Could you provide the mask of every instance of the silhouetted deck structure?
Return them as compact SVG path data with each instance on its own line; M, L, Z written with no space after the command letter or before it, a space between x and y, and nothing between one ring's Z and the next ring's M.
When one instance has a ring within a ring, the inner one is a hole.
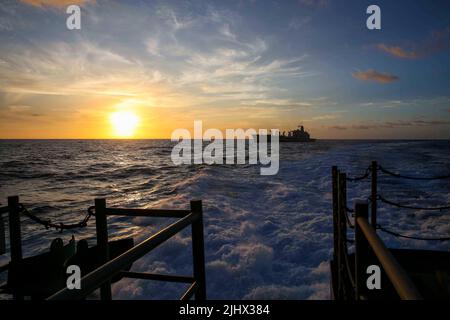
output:
M206 300L205 264L202 201L191 201L189 210L139 209L115 208L106 207L106 199L95 199L95 206L91 207L95 212L97 246L95 252L100 263L95 269L81 278L81 289L67 289L65 280L57 279L49 283L47 287L43 287L38 297L54 300L71 299L83 299L100 287L100 297L103 301L112 299L111 288L111 281L117 281L123 278L127 278L184 283L189 284L188 290L182 295L181 300L187 300L195 296L195 300ZM192 238L193 266L193 276L186 276L146 273L129 271L133 263L190 225L191 226ZM17 196L8 197L8 206L0 208L0 213L7 213L9 218L10 252L10 262L0 267L0 272L8 271L8 282L0 286L3 293L12 294L14 299L20 300L27 296L36 296L36 291L32 291L27 283L19 283L21 278L17 271L28 258L23 259L20 217L23 212L23 208ZM152 217L174 218L178 220L157 233L149 237L137 245L122 243L119 247L130 249L120 254L111 252L112 244L108 239L107 216ZM44 270L40 270L43 274L35 273L34 277L43 277L44 282L53 276ZM65 266L63 262L52 269L65 274ZM42 222L38 217L30 217L37 222ZM87 218L80 225L85 226ZM12 273L17 275L11 279Z
M424 238L405 236L389 230L377 224L377 199L388 204L410 209L433 210L449 209L448 207L438 208L417 208L410 206L400 205L385 199L377 193L377 174L379 170L402 179L401 175L393 173L380 166L374 161L363 176L353 179L348 178L346 173L339 171L337 167L332 167L333 217L334 241L334 250L333 257L330 262L331 272L331 293L333 299L340 300L402 299L409 300L434 299L450 299L450 252L423 250L397 249L388 249L377 233L377 229L397 236L419 240L440 241L450 240L450 238ZM365 201L356 202L353 209L347 208L347 181L356 181L363 180L370 177L372 181L372 189L370 199L370 222L369 218L369 203ZM381 289L369 290L365 282L369 276L366 272L369 265L378 265L381 270ZM347 227L354 229L354 240L348 239ZM354 243L354 252L349 252L347 243ZM354 222L348 217L348 213L354 213ZM425 178L402 177L409 179L426 180ZM432 179L446 179L450 176L429 178Z

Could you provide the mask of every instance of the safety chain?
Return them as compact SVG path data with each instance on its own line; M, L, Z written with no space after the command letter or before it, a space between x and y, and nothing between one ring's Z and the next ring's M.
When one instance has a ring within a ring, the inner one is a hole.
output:
M393 172L387 169L380 165L377 165L376 170L379 170L384 173L391 176L398 178L400 178L412 180L437 180L450 179L450 174L448 175L441 176L427 177L417 177L409 176ZM371 164L366 170L364 174L360 176L352 178L348 177L346 179L347 181L354 182L363 180L369 177L370 173L373 169Z
M409 236L398 233L387 229L379 225L377 225L377 229L394 236L404 238L416 240L427 241L449 241L450 239L450 237L432 238L433 237L427 238L429 237L423 237Z
M416 177L408 176L396 173L393 172L387 169L386 169L380 165L378 165L378 169L382 172L389 175L399 178L414 180L434 180L449 179L450 177L450 173L449 175L430 177Z
M450 209L450 205L443 206L439 207L425 207L413 206L396 203L383 197L382 195L378 194L376 199L381 201L387 204L401 208L407 209L418 210L437 211L447 210Z
M372 169L372 165L371 165L366 169L364 174L360 176L351 178L349 177L346 178L347 181L354 182L363 180L369 177L370 174Z
M93 205L86 210L88 211L86 215L80 222L72 224L56 223L51 222L51 220L44 220L31 213L27 210L23 204L19 204L19 209L21 213L29 218L35 222L42 225L47 229L54 228L62 233L63 230L67 230L86 227L89 220L95 214L94 210L95 208Z

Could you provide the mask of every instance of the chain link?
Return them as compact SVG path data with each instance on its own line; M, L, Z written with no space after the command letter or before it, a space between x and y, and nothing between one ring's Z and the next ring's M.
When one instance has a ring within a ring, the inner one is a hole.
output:
M371 164L365 171L366 172L362 175L357 177L352 177L354 178L347 177L346 180L351 182L355 182L363 180L369 177L370 174L372 169L372 168Z
M95 214L94 210L95 208L94 206L88 207L86 216L79 222L73 224L57 223L53 223L50 219L46 220L42 219L31 213L27 210L23 204L19 204L19 209L21 213L37 223L43 225L46 229L53 228L60 231L73 229L82 228L86 227L89 220Z

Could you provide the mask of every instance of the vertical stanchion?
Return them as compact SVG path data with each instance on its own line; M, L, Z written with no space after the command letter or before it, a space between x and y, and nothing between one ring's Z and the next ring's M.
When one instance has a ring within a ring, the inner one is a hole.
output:
M2 213L0 213L0 255L2 255L6 253L6 241L5 237L6 237L4 221Z
M339 171L337 166L332 166L332 200L333 222L333 239L334 243L333 258L333 264L332 268L335 270L335 274L333 275L334 281L332 281L332 295L335 300L340 300L340 296L339 259L339 228L338 209L339 211L338 202L338 187L339 189L338 181Z
M365 270L368 264L367 262L369 246L367 240L364 235L358 223L358 218L368 218L368 204L365 202L357 202L354 207L355 215L355 284L356 288L355 293L355 299L360 300L365 294Z
M95 208L96 226L97 244L99 251L101 264L105 263L109 261L108 233L107 225L106 206L106 199L95 199ZM112 300L111 287L111 283L112 282L108 281L101 286L100 290L101 300Z
M377 161L372 161L371 170L371 222L372 226L376 229L377 223L377 196L378 192L377 187L377 176L378 166Z
M10 246L10 256L11 260L10 265L13 266L18 263L22 260L22 250L21 227L20 221L19 202L19 196L12 196L8 198L9 222ZM22 295L13 294L13 299L19 300L23 299Z
M206 300L206 287L205 268L204 245L203 215L202 206L202 201L201 200L197 201L191 201L190 204L192 212L198 214L198 218L192 223L192 240L193 262L193 271L195 280L198 286L195 295L195 299L201 301Z
M332 169L332 201L333 223L334 246L333 259L336 264L337 263L338 249L339 244L338 240L338 171L337 166L333 166Z
M345 273L346 272L345 261L347 253L344 249L344 242L347 241L347 237L346 218L345 218L347 207L346 181L346 174L340 172L338 178L338 183L339 187L338 190L338 211L339 245L339 255L338 259L339 263L339 267L340 289L342 297L345 299L347 294L345 286L346 285L345 280L346 280Z

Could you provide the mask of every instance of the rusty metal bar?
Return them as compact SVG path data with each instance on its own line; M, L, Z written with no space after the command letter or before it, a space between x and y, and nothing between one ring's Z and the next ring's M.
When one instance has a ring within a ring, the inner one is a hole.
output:
M142 273L138 272L120 271L119 275L124 277L138 279L148 280L161 281L172 282L187 283L191 283L195 282L195 278L187 276L171 275L160 274Z
M199 286L195 281L187 290L180 299L181 301L185 301L190 299L194 294L195 292L196 296L199 289Z
M106 215L121 216L144 217L154 217L177 218L183 218L191 212L188 210L175 210L153 209L138 209L116 208L105 208Z
M354 207L359 211L356 215L356 223L383 267L384 270L402 300L422 300L423 298L412 281L409 277L406 272L397 261L392 254L384 244L377 234L374 229L369 223L367 218L362 210L366 211L367 207L367 204L360 204Z
M52 300L82 299L103 284L119 273L131 263L137 260L169 239L195 221L200 217L199 213L194 212L175 222L142 242L126 252L96 269L81 279L81 290L70 290L67 288L61 290L47 299Z

